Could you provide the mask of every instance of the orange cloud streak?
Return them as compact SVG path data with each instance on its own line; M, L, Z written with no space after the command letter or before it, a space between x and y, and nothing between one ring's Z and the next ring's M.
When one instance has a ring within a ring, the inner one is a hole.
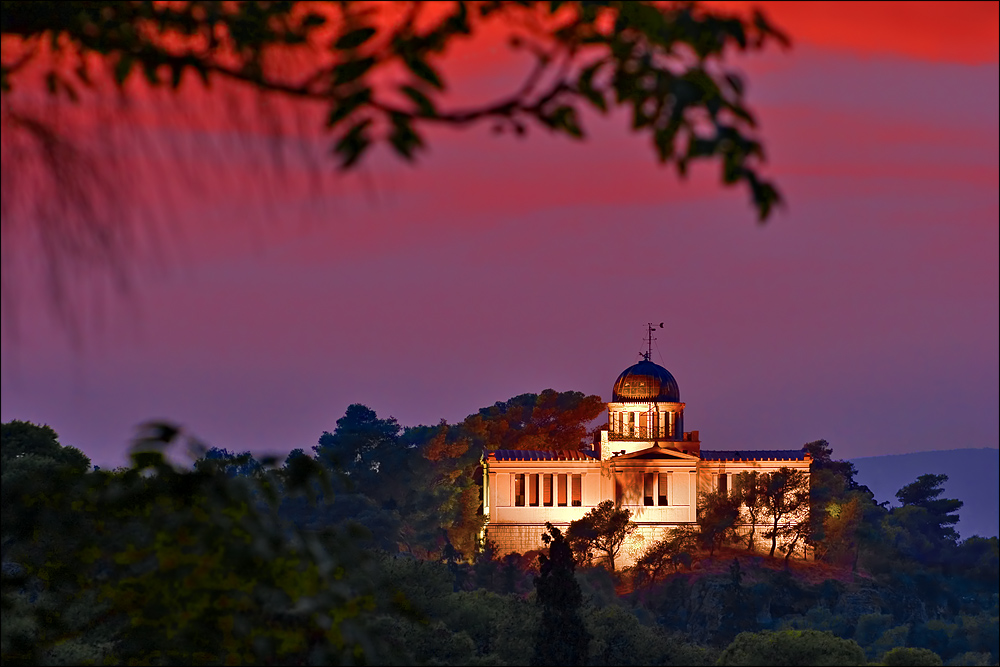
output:
M928 60L974 64L997 62L1000 45L1000 2L894 2L879 1L856 3L816 1L812 2L762 0L758 2L712 1L704 3L708 7L743 14L754 8L760 8L772 23L786 32L795 43L850 50L867 54L895 54Z

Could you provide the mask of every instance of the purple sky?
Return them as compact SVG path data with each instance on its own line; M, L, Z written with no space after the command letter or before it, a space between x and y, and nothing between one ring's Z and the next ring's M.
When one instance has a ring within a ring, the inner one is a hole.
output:
M268 158L264 142L245 138L236 148L211 151L211 168L231 175L214 194L170 202L163 262L136 261L128 297L82 286L76 296L91 307L77 347L45 307L19 308L16 339L9 318L3 320L1 418L46 422L100 465L122 464L135 424L154 417L177 421L214 446L282 453L311 445L356 401L406 425L457 420L500 399L550 388L609 395L617 374L639 357L646 321L665 322L652 357L674 373L687 406L686 428L699 431L707 449L793 448L826 437L840 458L999 445L998 200L998 63L876 52L805 41L788 53L773 52L743 62L769 154L769 169L789 203L765 226L756 225L745 192L720 188L715 167L695 171L685 183L656 165L644 140L627 134L623 118L584 118L590 139L581 145L537 131L523 142L482 129L432 132L429 151L413 168L379 155L360 174L336 179L320 194L296 186L263 195L247 174L247 164ZM204 133L173 127L160 140L197 148ZM493 71L464 84L486 88L505 73ZM181 171L199 168L182 160L164 167Z

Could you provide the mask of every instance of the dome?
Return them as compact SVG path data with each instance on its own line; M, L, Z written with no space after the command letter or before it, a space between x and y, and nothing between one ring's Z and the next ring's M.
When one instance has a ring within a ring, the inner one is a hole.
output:
M614 385L612 397L612 402L680 402L679 387L674 377L664 367L647 360L642 360L621 373Z

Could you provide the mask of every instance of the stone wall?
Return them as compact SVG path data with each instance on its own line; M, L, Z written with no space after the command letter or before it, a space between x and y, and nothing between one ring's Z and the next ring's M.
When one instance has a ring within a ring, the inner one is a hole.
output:
M511 553L523 553L534 550L541 550L545 548L541 538L545 530L543 525L535 524L491 524L486 527L486 537L496 545L498 557ZM616 561L616 567L620 569L634 565L648 547L667 536L670 531L685 524L639 524L638 528L624 543ZM770 540L764 539L762 535L767 526L758 525L756 532L754 553L767 554L770 548ZM795 548L792 558L799 559L812 559L812 550L800 542ZM744 525L736 529L743 546L750 529ZM565 533L569 524L552 524ZM781 557L785 554L778 550L775 555ZM779 539L779 548L783 541Z
M533 550L540 550L545 548L541 538L545 530L544 525L534 524L491 524L486 527L486 538L496 545L497 555L501 556L511 553L523 553ZM569 525L559 525L553 524L565 533Z

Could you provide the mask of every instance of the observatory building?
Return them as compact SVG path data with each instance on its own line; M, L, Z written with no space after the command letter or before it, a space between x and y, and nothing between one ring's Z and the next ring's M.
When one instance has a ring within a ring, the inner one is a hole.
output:
M783 467L809 471L811 458L803 449L781 450L703 450L698 431L685 431L684 408L676 378L665 368L651 361L648 350L640 361L621 372L613 386L607 424L591 449L558 451L498 450L484 454L484 512L488 518L486 534L501 554L541 549L546 521L565 531L570 522L578 519L606 499L632 511L632 520L639 526L617 560L623 565L632 564L649 546L675 528L696 523L700 493L732 490L734 476L744 471L773 472ZM765 528L757 526L758 540Z

